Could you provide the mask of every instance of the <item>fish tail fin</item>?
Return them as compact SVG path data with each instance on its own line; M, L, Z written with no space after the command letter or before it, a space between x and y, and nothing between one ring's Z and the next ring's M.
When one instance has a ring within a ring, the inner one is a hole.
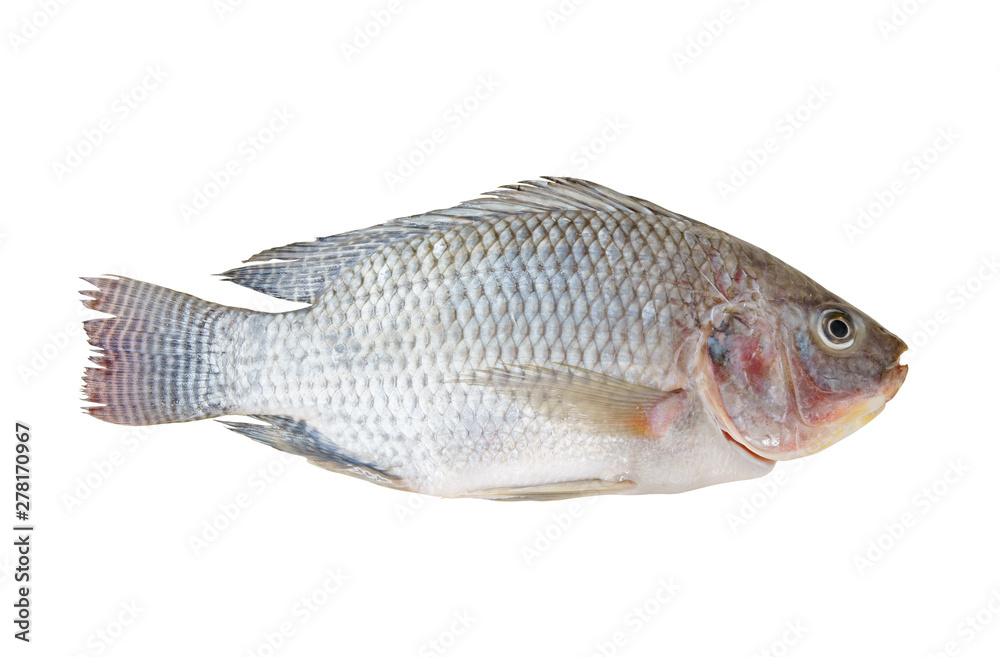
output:
M115 316L85 321L84 326L90 345L101 353L90 357L99 367L88 367L84 377L84 391L87 401L100 405L84 408L87 413L107 422L129 425L146 425L202 419L226 414L226 397L222 389L218 363L213 357L213 335L219 327L219 318L238 310L158 286L122 277L82 279L99 289L80 291L91 298L84 301L86 307Z

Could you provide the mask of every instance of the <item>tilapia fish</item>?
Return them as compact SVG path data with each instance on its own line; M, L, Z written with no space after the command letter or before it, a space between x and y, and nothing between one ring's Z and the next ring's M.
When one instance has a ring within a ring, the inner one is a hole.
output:
M875 417L899 389L908 369L897 362L906 345L867 315L770 254L712 227L585 180L553 177L503 187L477 200L351 232L263 251L222 276L238 284L309 307L272 314L221 305L121 276L88 278L87 307L113 316L84 323L97 366L86 369L84 389L90 415L117 424L144 425L246 415L254 421L224 421L229 428L274 448L305 457L318 466L392 488L440 496L541 500L610 493L670 493L768 474L776 461L808 456L845 437Z

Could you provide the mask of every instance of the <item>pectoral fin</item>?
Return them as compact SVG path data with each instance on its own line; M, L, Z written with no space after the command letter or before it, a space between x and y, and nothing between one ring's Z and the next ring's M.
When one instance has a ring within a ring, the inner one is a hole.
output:
M502 501L546 501L568 499L577 497L607 494L617 494L624 493L636 487L636 482L628 480L610 481L599 479L584 480L561 482L531 486L513 487L500 487L476 490L450 496L454 498L475 498Z
M628 382L624 380L581 368L562 365L551 368L529 365L500 367L471 373L459 379L464 383L491 388L514 397L537 414L561 421L579 422L594 430L613 435L627 435L640 438L662 437L684 407L688 394L682 389L664 391Z

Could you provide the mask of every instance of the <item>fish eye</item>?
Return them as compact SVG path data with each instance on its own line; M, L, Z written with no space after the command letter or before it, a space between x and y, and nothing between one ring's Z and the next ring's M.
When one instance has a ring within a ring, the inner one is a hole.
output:
M856 333L854 321L848 312L836 308L828 308L821 312L818 319L818 334L825 346L834 350L845 350L854 344Z

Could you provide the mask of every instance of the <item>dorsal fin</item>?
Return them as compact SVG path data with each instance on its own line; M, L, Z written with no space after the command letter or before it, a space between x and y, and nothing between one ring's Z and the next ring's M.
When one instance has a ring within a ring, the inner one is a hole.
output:
M627 212L641 214L656 214L671 217L679 216L650 202L622 194L596 183L574 178L544 177L540 179L503 186L480 197L449 208L398 219L364 229L265 250L248 259L246 263L259 263L233 269L221 274L225 279L275 297L292 301L312 303L342 271L352 266L360 259L392 243L449 228L457 224L508 215L562 211Z
M475 209L488 212L488 216L553 211L587 210L606 213L621 212L675 216L675 214L651 202L622 194L602 185L577 178L555 177L546 176L541 180L527 181L505 186L487 193L486 197L463 203L451 210Z
M275 297L297 302L312 303L342 271L350 267L361 258L391 243L443 228L453 222L410 222L406 218L387 223L306 242L295 243L266 250L249 258L245 263L259 263L233 269L220 274L224 279Z

